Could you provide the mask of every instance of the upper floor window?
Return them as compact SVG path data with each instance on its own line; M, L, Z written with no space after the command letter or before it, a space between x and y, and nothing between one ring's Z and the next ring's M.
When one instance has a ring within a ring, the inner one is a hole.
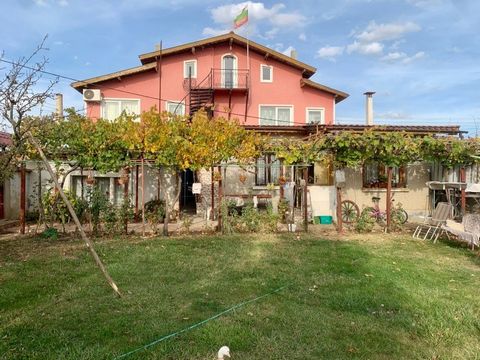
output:
M104 99L101 106L101 117L108 120L112 121L116 119L124 112L128 115L140 115L140 99Z
M282 125L287 126L292 125L293 121L293 106L289 105L259 105L259 125L276 125L280 126Z
M197 76L197 60L186 60L188 61L184 61L184 78L188 78L191 76L192 78L196 78Z
M167 101L166 104L166 111L171 113L172 114L177 115L181 115L181 116L185 115L185 104L182 102L171 101Z
M261 66L260 64L260 72L261 82L272 82L273 80L273 67L271 66L262 64Z
M311 124L315 123L316 124L325 124L325 109L323 108L317 108L309 107L307 108L306 109L306 117L307 123Z

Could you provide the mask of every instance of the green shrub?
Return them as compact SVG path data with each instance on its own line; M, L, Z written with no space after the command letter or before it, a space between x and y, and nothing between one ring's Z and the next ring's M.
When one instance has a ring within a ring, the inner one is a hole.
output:
M373 230L375 223L376 222L375 217L372 216L371 210L370 208L366 208L364 209L363 209L360 215L355 223L354 227L357 232L364 233L370 232Z
M145 216L147 221L150 225L154 233L158 233L158 225L163 222L166 213L165 208L165 203L163 200L155 199L149 201L145 203Z
M55 228L51 227L47 227L41 234L41 237L45 239L56 240L58 239L58 230Z

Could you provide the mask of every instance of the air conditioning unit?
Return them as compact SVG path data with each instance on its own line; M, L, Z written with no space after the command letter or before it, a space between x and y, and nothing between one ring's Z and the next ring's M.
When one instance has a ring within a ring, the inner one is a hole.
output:
M83 89L83 100L86 101L101 101L101 93L99 89Z

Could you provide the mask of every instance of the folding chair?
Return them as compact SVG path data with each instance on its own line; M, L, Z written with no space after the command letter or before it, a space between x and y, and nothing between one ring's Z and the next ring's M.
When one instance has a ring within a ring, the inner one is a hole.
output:
M412 237L425 240L427 239L436 241L443 230L442 230L441 226L446 223L446 220L451 218L453 210L453 205L445 202L439 202L433 212L431 217L426 218L423 224L418 225L413 234Z
M480 214L465 214L462 220L462 223L457 223L453 221L449 220L446 221L446 225L442 225L442 230L446 232L447 236L450 238L449 234L455 235L459 239L457 240L468 242L473 250L475 246L480 246Z

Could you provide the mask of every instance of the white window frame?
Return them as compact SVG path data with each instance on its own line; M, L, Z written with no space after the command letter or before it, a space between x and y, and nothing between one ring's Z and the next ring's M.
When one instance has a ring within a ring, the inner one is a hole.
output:
M305 121L306 119L306 124L316 124L309 120L309 111L321 111L322 113L322 118L320 122L320 124L325 124L325 108L323 107L306 107L306 114Z
M138 105L138 113L135 115L139 115L138 116L136 120L140 118L141 112L141 99L133 98L103 98L101 104L101 108L100 117L104 119L105 119L104 107L106 102L116 102L120 104L120 109L121 107L121 102L124 101L137 101ZM108 120L111 121L113 120Z
M183 63L183 67L184 79L188 79L189 77L189 75L187 71L187 63L193 62L194 64L194 74L192 74L191 78L197 78L197 60L195 59L188 59L190 60L185 60Z
M294 123L294 105L292 104L259 104L258 107L258 125L261 126L292 126ZM275 107L275 124L271 125L262 125L261 122L261 107ZM289 124L283 123L278 124L278 109L280 108L289 108L290 110L290 122Z
M165 103L165 109L168 113L169 111L168 109L170 104L176 104L174 105L181 104L183 105L183 114L176 114L180 116L185 116L186 109L184 100L182 101L176 100L178 101L172 100L166 100ZM172 115L174 115L173 112Z
M264 64L261 64L260 67L260 82L267 83L272 83L273 81L273 66ZM263 68L265 67L270 69L270 79L266 80L263 77Z

